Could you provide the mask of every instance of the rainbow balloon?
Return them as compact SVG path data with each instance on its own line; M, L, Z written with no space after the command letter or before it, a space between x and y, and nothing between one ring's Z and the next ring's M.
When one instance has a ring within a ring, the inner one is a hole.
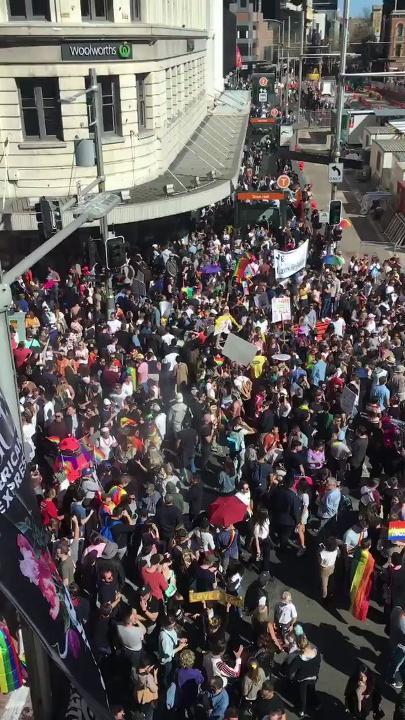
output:
M1 624L0 627L0 692L5 694L17 689L23 685L23 677L20 662L12 639L8 629L5 625Z

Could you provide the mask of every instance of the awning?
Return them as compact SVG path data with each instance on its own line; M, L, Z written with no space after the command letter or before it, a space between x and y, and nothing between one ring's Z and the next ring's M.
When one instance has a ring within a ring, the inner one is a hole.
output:
M394 131L400 134L405 134L405 121L392 121L387 124L394 130Z
M125 190L129 198L117 206L108 216L109 224L123 224L154 219L192 211L219 201L231 194L238 180L250 110L250 91L226 90L213 101L214 107L207 115L166 172L154 180ZM35 214L21 211L21 204L14 206L14 200L10 209L6 214L8 230L36 230ZM69 211L63 214L63 225L68 224L73 216ZM170 196L165 190L167 185L173 186Z

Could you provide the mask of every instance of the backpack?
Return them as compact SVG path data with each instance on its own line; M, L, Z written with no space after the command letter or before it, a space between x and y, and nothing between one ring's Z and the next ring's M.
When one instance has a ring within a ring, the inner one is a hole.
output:
M117 520L111 520L108 515L105 522L105 524L101 529L100 531L100 535L106 540L111 542L115 542L112 534L111 529L114 525L116 525L121 521Z

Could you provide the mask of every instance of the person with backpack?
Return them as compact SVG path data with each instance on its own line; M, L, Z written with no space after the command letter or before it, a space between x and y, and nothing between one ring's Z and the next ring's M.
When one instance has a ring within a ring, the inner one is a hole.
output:
M128 506L124 505L124 506L119 505L113 509L112 516L106 518L105 524L101 529L100 533L104 539L117 544L118 550L117 554L120 559L124 557L127 551L127 547L128 537L134 533L137 528L135 524L133 524L130 512Z
M221 528L215 537L215 542L218 553L221 559L222 571L226 573L231 560L238 560L239 556L238 537L239 537L238 532L232 524L231 526Z

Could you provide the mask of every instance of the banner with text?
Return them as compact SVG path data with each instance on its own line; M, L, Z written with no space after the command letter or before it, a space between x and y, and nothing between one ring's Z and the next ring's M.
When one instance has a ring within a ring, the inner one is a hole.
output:
M95 712L98 720L110 720L111 716L108 710L104 683L81 624L78 620L67 589L64 585L48 549L49 537L41 522L38 506L26 469L24 450L4 396L0 391L0 528L1 546L0 569L0 589L24 618L27 623L37 635L53 661L57 664Z
M274 259L275 275L276 279L285 279L298 272L306 266L309 242L307 241L294 250L287 252L278 250L274 250Z

